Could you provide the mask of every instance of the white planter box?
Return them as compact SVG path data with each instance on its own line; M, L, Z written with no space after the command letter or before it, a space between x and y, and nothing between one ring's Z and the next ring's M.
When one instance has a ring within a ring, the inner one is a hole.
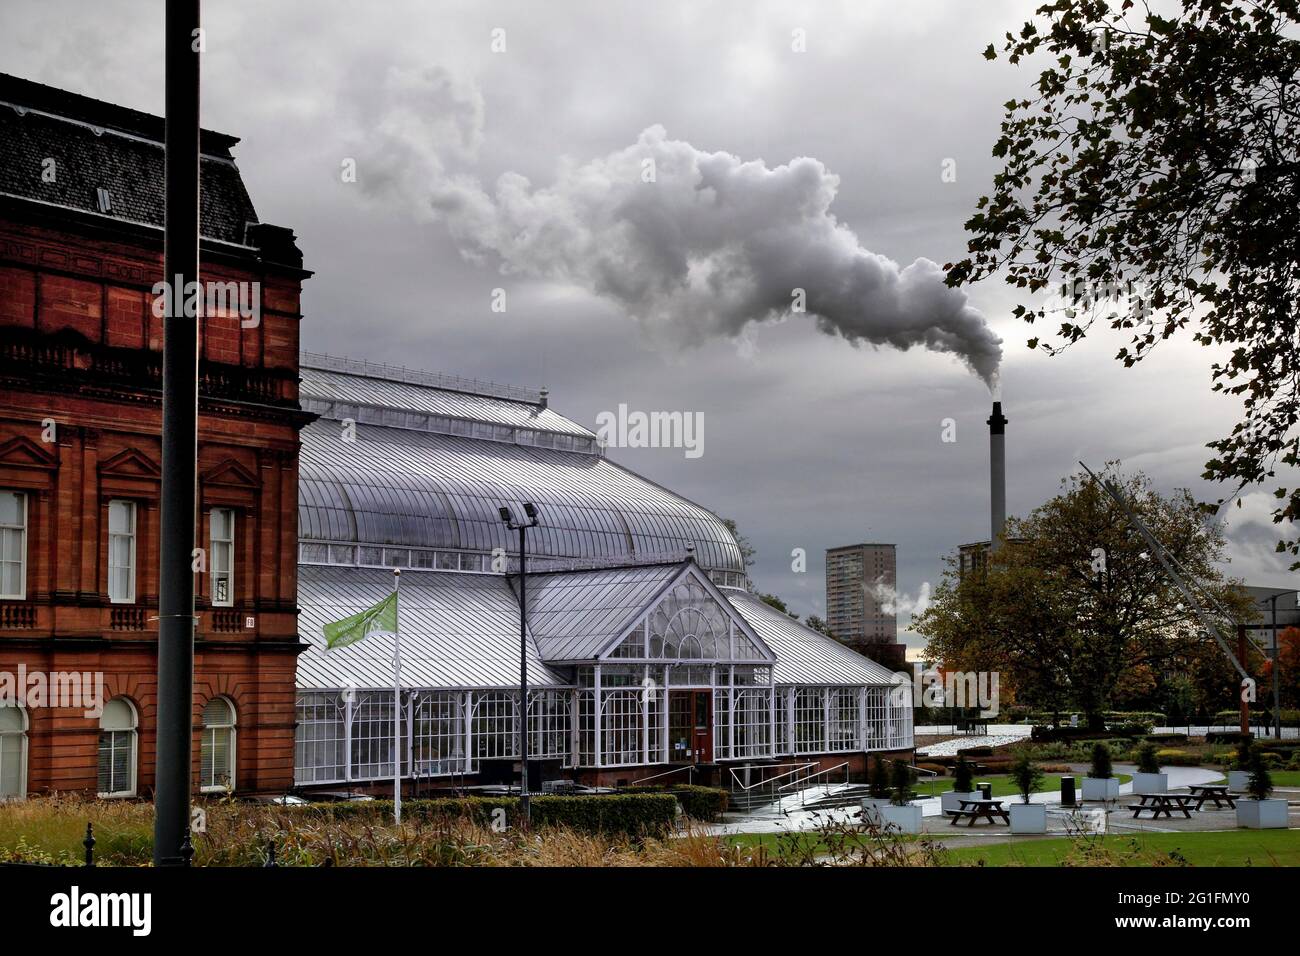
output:
M876 810L884 824L896 827L899 832L906 834L920 834L922 826L922 810L919 805L911 804L900 806L891 804L881 807Z
M1134 794L1142 794L1163 793L1167 792L1168 784L1168 775L1164 773L1151 773L1135 772L1132 779Z
M1248 785L1249 775L1248 771L1234 770L1230 770L1226 772L1227 782L1230 791L1237 792L1244 792Z
M1236 809L1238 826L1256 829L1286 829L1288 825L1288 802L1282 799L1269 799L1258 801L1251 799L1238 799Z
M1011 832L1025 834L1046 833L1046 815L1047 807L1042 804L1035 804L1013 803L1009 806L1010 824Z
M1084 777L1082 781L1082 799L1086 801L1109 801L1117 799L1119 794L1119 781L1116 777L1101 778Z
M958 811L961 807L960 800L971 800L978 799L980 795L978 791L963 792L957 791L950 791L940 794L941 802L941 808L944 813L951 811Z

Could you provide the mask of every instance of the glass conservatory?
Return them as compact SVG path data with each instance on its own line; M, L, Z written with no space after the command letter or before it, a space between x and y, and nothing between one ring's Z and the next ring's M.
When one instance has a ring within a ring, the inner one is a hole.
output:
M511 539L496 513L500 505L534 501L543 523L530 534L527 584L529 757L561 771L773 760L785 757L909 749L912 744L910 685L878 665L770 607L748 591L740 548L714 514L606 460L591 433L554 412L540 395L343 360L304 355L302 404L321 417L302 431L299 583L300 635L307 645L297 662L296 780L301 786L392 780L396 758L404 776L420 779L473 775L519 756L519 583ZM393 567L403 568L400 596L402 691L394 701L391 637L377 634L350 646L325 650L322 626L377 604L391 590ZM401 713L400 755L394 753L394 713Z

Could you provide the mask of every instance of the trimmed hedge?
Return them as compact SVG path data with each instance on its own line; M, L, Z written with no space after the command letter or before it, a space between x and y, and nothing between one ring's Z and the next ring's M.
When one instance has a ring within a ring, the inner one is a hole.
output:
M683 814L692 819L703 822L713 822L718 820L727 809L729 804L729 793L725 789L695 785L672 785L658 786L649 785L620 788L620 794L637 794L646 793L661 794L666 793L675 797L681 806Z
M537 795L530 798L533 826L565 826L580 832L633 837L662 836L672 828L677 814L677 800L672 794L647 792L575 796L559 795ZM472 796L457 798L408 799L403 801L403 820L468 819L481 826L491 827L497 810L505 809L507 825L516 826L519 818L519 798L514 796L490 797ZM337 819L348 817L365 819L391 817L393 808L391 799L306 805L292 808L296 814L330 816Z

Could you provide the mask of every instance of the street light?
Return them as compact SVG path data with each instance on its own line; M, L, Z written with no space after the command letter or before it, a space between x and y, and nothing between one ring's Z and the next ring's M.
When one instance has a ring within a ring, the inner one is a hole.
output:
M499 515L508 530L519 530L519 592L520 614L520 704L519 747L521 763L520 809L522 825L526 828L530 826L528 719L527 642L526 619L526 531L539 524L538 511L532 502L525 502L522 506L528 521L517 523L509 507L502 505L499 509Z

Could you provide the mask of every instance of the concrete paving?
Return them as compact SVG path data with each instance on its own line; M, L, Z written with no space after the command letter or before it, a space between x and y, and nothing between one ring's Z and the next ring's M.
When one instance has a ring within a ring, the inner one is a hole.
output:
M1075 833L1111 833L1217 831L1237 829L1234 809L1193 811L1191 818L1133 819L1126 807L1132 796L1132 783L1121 783L1119 799L1109 805L1091 802L1072 809L1060 807L1060 790L1044 791L1031 795L1031 802L1048 806L1046 837L1057 837ZM862 821L858 807L809 809L801 805L799 794L785 799L780 805L752 815L729 814L724 822L699 827L696 831L716 835L758 833L807 832L831 822L858 824ZM1008 827L981 822L970 828L964 822L954 826L943 813L939 797L921 799L923 833L953 848L1014 840L1042 839L1041 835L1012 835ZM1169 791L1185 790L1191 785L1223 782L1225 776L1217 770L1197 767L1167 767ZM1274 796L1290 800L1290 828L1300 828L1300 789L1279 788ZM1131 764L1117 763L1115 773L1132 774L1136 768ZM1086 776L1087 765L1069 765L1079 778ZM842 784L816 789L830 794ZM1019 796L1008 796L1003 806L1019 800Z

